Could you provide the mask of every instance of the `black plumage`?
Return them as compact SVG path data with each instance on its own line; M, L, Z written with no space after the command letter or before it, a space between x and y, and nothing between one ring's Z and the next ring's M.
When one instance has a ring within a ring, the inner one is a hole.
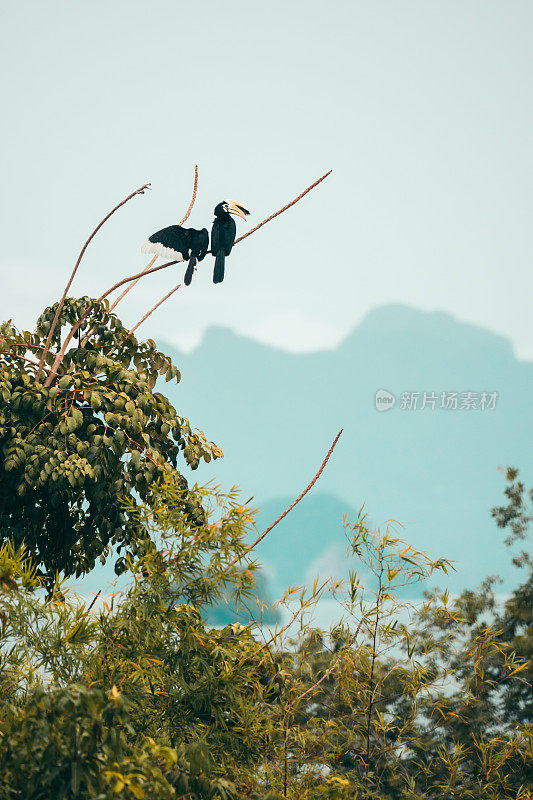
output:
M142 253L154 253L178 261L188 260L188 265L185 275L184 281L186 285L190 285L197 262L204 259L209 247L209 235L206 228L199 230L192 228L185 228L179 225L173 225L160 230L151 235L142 247Z
M225 259L231 252L236 236L236 223L230 214L236 214L244 219L249 213L246 209L233 201L223 201L216 206L214 210L215 218L212 226L211 235L211 251L215 259L213 278L213 283L219 283L223 281L225 272Z
M199 230L192 228L185 228L180 225L173 225L162 229L151 235L142 247L142 252L151 253L168 258L174 261L189 261L184 278L184 282L187 286L191 283L197 263L205 258L209 248L209 235L206 228ZM245 220L250 212L234 200L225 200L218 204L214 210L215 217L211 233L211 252L215 259L213 278L214 283L220 283L224 279L225 269L225 259L230 254L236 238L236 224L231 215L236 215Z

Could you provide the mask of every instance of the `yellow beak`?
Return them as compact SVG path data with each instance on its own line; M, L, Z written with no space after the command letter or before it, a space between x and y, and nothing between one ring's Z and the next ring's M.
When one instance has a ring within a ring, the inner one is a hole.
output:
M250 213L249 211L240 204L233 200L228 200L227 202L229 209L229 213L240 217L245 220Z

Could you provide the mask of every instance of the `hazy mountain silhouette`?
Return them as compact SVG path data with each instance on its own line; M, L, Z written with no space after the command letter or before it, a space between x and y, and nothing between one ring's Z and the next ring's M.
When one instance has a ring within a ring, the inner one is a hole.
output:
M278 514L312 477L338 429L345 428L340 444L316 489L270 534L259 553L273 573L276 588L308 579L312 565L333 563L346 544L341 523L344 511L352 515L363 503L373 523L381 525L390 518L404 523L402 536L415 546L456 561L458 572L447 581L452 590L476 583L491 572L509 578L514 570L490 515L490 508L501 499L504 482L498 466L517 465L528 479L532 409L533 363L517 361L509 343L500 335L460 322L446 313L427 313L403 306L388 306L372 311L336 350L294 355L257 343L223 328L211 328L195 352L185 355L160 342L161 349L172 355L183 375L180 385L164 385L176 408L223 448L226 458L200 468L193 477L200 481L215 478L227 485L240 484L244 500L254 494L254 504L264 506L258 520L259 527ZM440 410L401 410L399 401L403 392L422 392L477 392L499 392L495 410ZM375 410L375 391L385 389L397 396L396 407L382 414Z

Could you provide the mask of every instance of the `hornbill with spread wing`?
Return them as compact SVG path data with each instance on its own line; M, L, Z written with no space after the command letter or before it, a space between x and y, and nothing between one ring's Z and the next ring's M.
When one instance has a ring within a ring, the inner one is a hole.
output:
M209 235L207 229L198 230L191 228L185 228L179 225L171 225L151 235L141 248L143 253L152 253L169 258L176 261L184 261L188 258L188 264L184 280L186 285L190 285L197 262L203 260L209 248Z
M236 215L245 220L250 212L242 206L234 201L230 200L225 200L218 204L214 210L215 217L211 232L211 251L215 259L213 278L215 284L223 281L225 270L225 259L231 252L236 236L236 224L231 215Z
M207 253L209 246L209 237L207 229L197 230L193 228L185 228L179 225L172 225L152 234L142 246L142 253L152 253L169 258L175 261L182 261L189 260L184 279L185 286L190 284L198 261L202 261ZM218 204L214 210L215 217L211 232L211 252L215 258L215 262L213 278L214 284L223 281L225 269L225 259L231 252L236 236L236 224L231 215L236 215L246 220L250 212L239 204L231 200L225 200Z

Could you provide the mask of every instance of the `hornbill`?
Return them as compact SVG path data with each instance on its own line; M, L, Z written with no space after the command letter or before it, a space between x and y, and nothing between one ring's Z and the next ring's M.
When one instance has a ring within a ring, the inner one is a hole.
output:
M209 235L207 229L198 230L191 228L185 228L179 225L171 225L151 235L141 248L143 253L153 253L170 258L176 261L183 261L188 259L188 266L183 280L186 285L190 285L197 262L203 260L208 250L209 244Z
M218 204L214 210L215 218L212 226L211 235L211 251L215 259L213 278L215 284L223 281L225 269L225 259L231 252L236 236L236 224L231 215L237 215L245 220L250 212L239 204L232 200L225 200Z

